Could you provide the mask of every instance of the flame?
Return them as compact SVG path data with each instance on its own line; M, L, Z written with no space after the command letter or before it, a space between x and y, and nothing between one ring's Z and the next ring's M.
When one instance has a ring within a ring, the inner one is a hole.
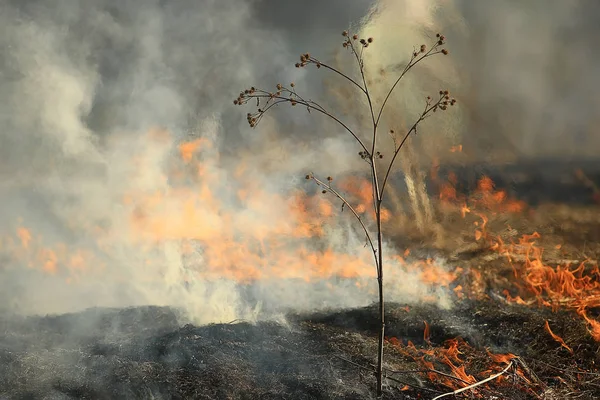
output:
M473 210L477 210L496 213L520 213L524 211L526 207L525 202L509 198L508 193L504 190L496 190L496 185L490 177L483 176L478 180L476 190L468 196L459 193L457 189L458 177L451 171L448 175L447 181L439 183L439 198L443 205L458 207L464 219L465 215ZM436 170L436 174L431 176L435 181L439 180Z
M376 274L369 248L347 246L352 234L340 222L344 217L353 218L347 211L342 213L335 197L298 189L286 192L274 187L261 174L257 174L252 162L242 157L227 173L221 168L216 143L207 136L177 143L173 134L163 129L151 129L144 139L155 152L136 147L125 169L129 174L122 179L128 184L115 195L121 218L112 226L91 222L80 223L88 236L68 246L39 234L32 229L33 223L21 222L2 241L2 253L10 254L15 263L63 278L70 283L75 283L80 277L101 274L114 253L126 248L140 258L140 269L161 272L164 259L155 256L167 244L176 246L185 270L184 279L229 279L242 283L263 279L298 279L310 282L335 277L355 279L360 287L363 279L374 279ZM405 261L409 253L408 248L403 257L388 252L385 262L393 263L396 268L389 268L388 276L410 273L429 285L449 286L456 278L458 270L450 271L433 260ZM342 176L337 186L368 224L373 222L372 184L366 179ZM382 208L381 216L384 223L392 217L390 210ZM116 279L129 279L125 272ZM327 240L333 232L336 240ZM148 274L144 279L157 279Z
M429 324L425 321L423 321L425 326L423 336L424 341L429 342L430 338L430 328Z
M515 355L510 353L502 354L497 354L491 353L488 349L488 354L494 363L509 365L516 356Z
M19 227L17 230L17 235L20 240L22 244L23 248L27 249L28 248L32 238L31 233L29 230L23 227Z
M545 324L545 328L547 332L551 335L554 340L558 342L561 346L568 350L572 355L574 353L573 352L572 348L568 346L562 338L554 333L553 332L550 327L548 322L546 319Z
M447 340L439 347L432 347L431 343L426 341L427 348L418 348L409 340L405 346L402 340L395 337L386 337L385 340L397 351L404 356L408 357L419 364L425 370L420 373L432 382L437 383L446 387L451 390L456 390L477 382L478 380L474 375L468 372L469 364L462 356L467 352L475 351L466 341L459 337ZM490 357L492 363L489 370L478 374L481 378L491 372L501 370L516 357L512 354L493 354L486 348L487 353ZM450 370L449 374L453 379L445 375L436 373L433 371L440 371L444 368L436 368L436 363L444 366ZM471 392L476 398L482 398L481 394L476 390ZM517 373L523 375L518 369Z
M576 268L568 264L553 266L546 264L543 259L543 248L538 243L542 236L537 232L527 235L522 235L516 243L506 244L499 238L490 238L493 242L492 249L503 254L514 269L514 276L526 284L520 296L512 297L507 289L503 292L508 300L522 304L528 304L523 298L529 294L533 296L539 304L555 309L565 307L575 310L590 326L590 333L596 340L600 341L600 323L587 317L587 309L600 307L600 271L597 264L589 266L587 261L581 262ZM515 262L515 258L524 258L524 262ZM548 325L547 331L554 336Z

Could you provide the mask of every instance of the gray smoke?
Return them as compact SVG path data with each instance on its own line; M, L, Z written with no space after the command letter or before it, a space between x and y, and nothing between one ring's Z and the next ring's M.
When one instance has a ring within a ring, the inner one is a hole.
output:
M423 97L446 85L460 98L460 112L428 121L413 150L426 160L460 142L474 160L548 156L593 156L599 141L593 122L598 109L595 40L600 7L589 1L472 2L468 1L379 1L374 9L370 1L265 1L219 0L165 2L160 0L44 1L3 1L0 6L0 193L2 197L0 255L0 301L10 310L26 313L66 312L93 306L151 304L183 306L199 322L250 317L276 303L302 307L357 305L374 300L370 289L345 298L346 281L326 296L319 287L298 290L298 298L289 298L289 286L272 287L264 282L241 294L228 274L217 280L218 267L206 265L201 251L192 262L210 270L214 279L197 281L190 278L175 229L189 225L192 238L208 241L223 237L232 224L241 233L297 221L288 214L290 191L305 189L300 178L308 171L337 175L362 168L351 142L340 131L316 118L281 110L253 131L244 123L247 110L231 104L239 90L250 86L273 87L278 82L294 82L305 92L324 97L323 82L335 89L339 82L316 71L297 70L293 65L301 52L309 51L327 58L340 57L341 31L373 13L360 29L377 37L369 51L370 63L383 66L404 62L415 44L430 43L438 29L448 36L451 57L424 66L401 88L387 123L392 125L409 122ZM202 149L202 162L213 181L199 179L196 162L189 165L183 185L169 170L185 168L173 161L179 142L208 138L214 147ZM349 229L353 221L343 221L313 248L331 248L351 255L359 253L363 240ZM412 292L398 282L396 298L425 295L427 290L411 277ZM277 196L257 195L251 208L234 198L237 189ZM196 215L182 214L190 194L198 195ZM158 245L145 235L150 227L166 234ZM241 167L253 180L238 187L237 175ZM207 184L214 192L209 200L197 182ZM161 196L170 198L160 207L151 202ZM132 217L143 221L142 227L132 228ZM136 203L135 194L145 194L144 204ZM193 189L182 194L179 184ZM217 198L218 212L209 204ZM261 261L270 257L260 249Z

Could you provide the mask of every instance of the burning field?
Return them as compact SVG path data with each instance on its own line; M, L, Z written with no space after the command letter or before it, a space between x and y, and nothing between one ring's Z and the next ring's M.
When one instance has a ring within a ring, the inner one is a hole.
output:
M196 238L183 241L182 276L189 294L194 291L198 273L205 284L228 279L230 299L222 298L208 308L195 304L195 318L206 321L230 318L226 323L190 325L190 309L164 307L94 308L76 313L39 317L23 317L8 312L1 318L2 395L13 398L369 398L374 378L371 370L376 352L377 307L359 307L371 295L373 274L368 258L327 249L312 253L301 248L291 254L289 244L318 239L338 210L324 196L300 194L282 203L289 207L291 225L268 224L251 243L230 240L236 236L232 227L205 226L199 218L186 234ZM600 395L597 366L600 339L598 245L600 211L591 182L600 181L600 171L592 171L584 165L563 176L552 170L544 184L526 184L521 188L504 189L493 181L509 180L512 173L537 175L525 165L470 173L432 168L428 181L432 206L437 223L421 233L408 219L387 233L404 252L390 256L387 289L393 302L388 305L386 349L386 396L390 398L425 399L464 388L501 373L492 380L455 396L491 399L594 399ZM33 257L19 261L53 276L68 274L67 285L77 284L77 272L87 268L73 254L40 247L25 226L3 241L17 255ZM177 218L193 221L195 213L165 216L161 221L157 210L141 213L139 204L157 204L165 199L153 196L128 200L135 237L154 241L158 235L174 235ZM184 143L178 146L180 160L210 182L210 177L197 162L203 143ZM205 247L206 269L195 269L197 261L184 262L196 245ZM552 193L561 187L579 195L569 201L551 202ZM357 306L340 308L330 297L354 295ZM301 307L292 303L303 295L330 292ZM354 200L360 204L361 188L369 185L348 178L348 190L356 189ZM232 309L228 302L253 305L253 313ZM288 291L289 300L276 306L269 297L281 299L279 291ZM282 263L262 263L262 250ZM524 201L533 195L551 200L533 204ZM402 210L390 210L390 218L401 218ZM211 204L209 191L205 191L202 204ZM252 205L252 190L241 196ZM273 237L288 237L288 242L273 242ZM404 281L411 280L418 289L410 290ZM250 238L248 231L236 237ZM186 202L194 199L185 193Z
M470 1L405 0L304 2L255 1L100 1L71 5L30 0L0 4L0 97L2 101L0 141L0 399L374 399L380 321L376 270L365 233L375 226L373 183L365 172L365 161L386 162L423 107L442 86L456 96L458 105L423 122L402 148L381 205L385 303L383 399L600 399L600 167L598 159L596 54L588 50L597 34L598 7L575 1L568 8L560 1L474 3ZM380 154L361 153L336 125L300 107L262 116L259 129L249 129L232 96L248 85L309 92L361 133L369 120L367 104L325 70L351 68L345 59L352 35L340 33L350 19L364 40L365 64L357 64L375 77L363 81L376 101L388 101L383 90L413 58L445 44L448 35L448 49L409 72L381 121ZM313 176L327 177L328 187L314 186ZM332 195L332 186L344 194L347 204ZM443 89L439 101L456 104ZM315 61L317 52L332 63Z

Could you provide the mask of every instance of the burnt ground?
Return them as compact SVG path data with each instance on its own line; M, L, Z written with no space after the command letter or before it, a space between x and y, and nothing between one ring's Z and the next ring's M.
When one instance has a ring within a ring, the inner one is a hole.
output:
M288 316L287 323L263 322L252 324L243 322L203 326L179 325L176 311L167 308L145 307L118 310L96 309L69 315L24 318L4 316L0 321L0 399L133 399L138 398L173 399L371 399L374 379L368 368L375 361L377 317L376 307ZM461 336L470 346L461 354L467 373L477 376L493 364L485 348L494 353L513 353L521 358L523 375L530 377L528 384L512 371L513 378L489 385L477 392L485 398L510 399L534 399L536 393L544 398L566 398L591 399L600 397L600 380L594 375L576 375L579 370L593 372L600 359L598 345L589 337L584 323L571 312L559 312L488 301L463 301L450 311L428 305L416 306L392 305L388 307L388 336L412 340L416 347L425 350L442 346L446 340ZM441 383L432 382L423 373L390 374L386 389L386 398L409 399L426 399L450 390ZM386 366L392 370L419 370L421 366L397 348L388 344ZM546 320L573 347L575 357L551 339L543 328ZM429 323L431 335L428 343L423 340L424 320ZM435 363L437 370L450 372L443 363Z

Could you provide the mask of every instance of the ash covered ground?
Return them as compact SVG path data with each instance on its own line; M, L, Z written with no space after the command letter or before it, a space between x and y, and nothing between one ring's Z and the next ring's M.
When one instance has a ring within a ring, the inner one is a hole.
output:
M75 314L24 318L3 316L0 322L0 395L12 399L111 399L124 398L185 399L371 399L374 377L366 368L376 360L376 307L288 316L286 324L271 322L218 324L205 326L179 325L176 311L168 308L141 307L125 309L94 309ZM590 371L600 361L596 343L588 336L584 323L571 313L503 305L497 303L464 301L451 311L429 306L390 305L388 309L388 336L412 340L417 348L427 349L442 346L446 340L461 336L471 347L461 355L468 373L475 375L489 368L492 362L485 348L495 353L516 353L539 381L508 380L479 389L479 394L507 399L535 399L534 393L552 398L568 398L568 391L561 382L580 369ZM411 399L431 397L449 390L442 385L430 382L421 373L390 374L386 388L386 398ZM386 365L391 370L420 370L419 364L388 343ZM543 328L545 320L551 320L553 327L577 350L575 357L549 339ZM579 399L596 399L600 393L594 382L577 387ZM423 322L426 318L430 327L429 342L423 341Z

